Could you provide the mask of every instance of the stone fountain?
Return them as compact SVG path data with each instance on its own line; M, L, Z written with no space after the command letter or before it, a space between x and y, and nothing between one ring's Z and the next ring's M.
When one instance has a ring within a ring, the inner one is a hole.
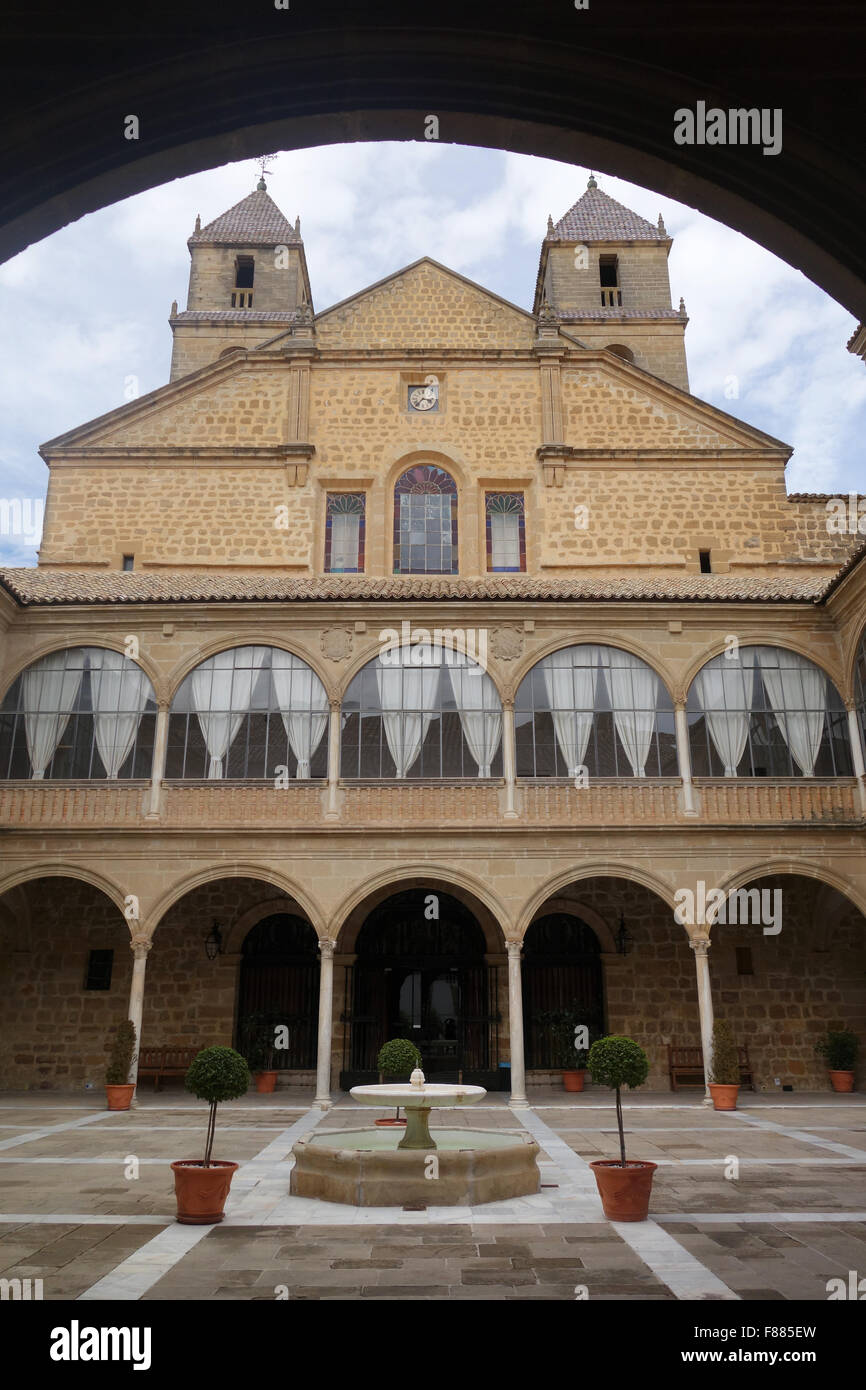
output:
M409 1083L353 1087L350 1095L362 1104L384 1107L403 1106L407 1120L405 1132L377 1129L313 1131L292 1146L295 1160L290 1186L291 1194L361 1206L427 1206L470 1205L531 1194L539 1191L540 1175L536 1159L540 1148L528 1133L475 1129L437 1129L431 1137L429 1122L431 1109L454 1108L475 1103L487 1095L484 1087L427 1083L422 1071L414 1070Z

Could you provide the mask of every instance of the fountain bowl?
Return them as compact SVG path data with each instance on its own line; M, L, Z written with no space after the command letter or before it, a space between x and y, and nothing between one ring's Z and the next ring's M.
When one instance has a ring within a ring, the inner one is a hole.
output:
M537 1165L538 1145L527 1132L473 1129L435 1129L435 1149L399 1149L400 1130L311 1131L296 1142L292 1150L295 1161L290 1180L290 1191L294 1195L357 1206L410 1207L468 1206L538 1193L540 1186L540 1172Z

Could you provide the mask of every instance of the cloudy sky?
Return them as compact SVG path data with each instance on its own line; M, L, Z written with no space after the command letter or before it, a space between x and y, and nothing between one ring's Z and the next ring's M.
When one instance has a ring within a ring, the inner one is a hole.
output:
M44 497L48 472L37 453L38 444L168 382L171 341L167 320L173 298L185 307L189 262L186 241L200 212L203 225L253 190L258 174L248 161L167 184L84 218L0 266L0 308L4 342L0 392L0 499ZM317 311L427 254L525 308L531 308L539 250L549 212L557 220L586 189L587 170L552 161L500 152L422 142L335 146L278 155L267 183L272 197L292 221L299 213ZM691 320L685 336L693 394L795 446L787 473L788 491L866 492L866 369L844 347L855 325L851 315L798 273L753 242L684 206L596 171L602 189L654 222L661 211L674 243L669 264L674 305L682 294ZM0 527L0 564L35 564L37 540L2 533Z

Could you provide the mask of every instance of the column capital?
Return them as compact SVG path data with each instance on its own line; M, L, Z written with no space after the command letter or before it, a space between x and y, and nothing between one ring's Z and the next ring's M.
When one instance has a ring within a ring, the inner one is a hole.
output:
M699 936L690 936L689 941L690 948L695 952L697 956L706 956L710 947L711 943L709 935L703 935Z
M514 959L519 960L523 947L523 941L507 940L505 944L509 959Z
M318 942L318 948L323 959L333 959L337 944L336 940L328 938L321 938Z
M135 958L138 959L146 957L152 947L153 942L151 938L140 934L135 934L131 939L129 944Z

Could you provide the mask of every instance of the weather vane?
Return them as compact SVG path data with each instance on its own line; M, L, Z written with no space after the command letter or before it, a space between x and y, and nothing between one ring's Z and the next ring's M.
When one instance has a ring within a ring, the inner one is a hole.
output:
M277 153L270 153L259 156L256 162L259 168L260 174L260 186L264 186L265 174L269 175L272 171L265 166L277 158Z

